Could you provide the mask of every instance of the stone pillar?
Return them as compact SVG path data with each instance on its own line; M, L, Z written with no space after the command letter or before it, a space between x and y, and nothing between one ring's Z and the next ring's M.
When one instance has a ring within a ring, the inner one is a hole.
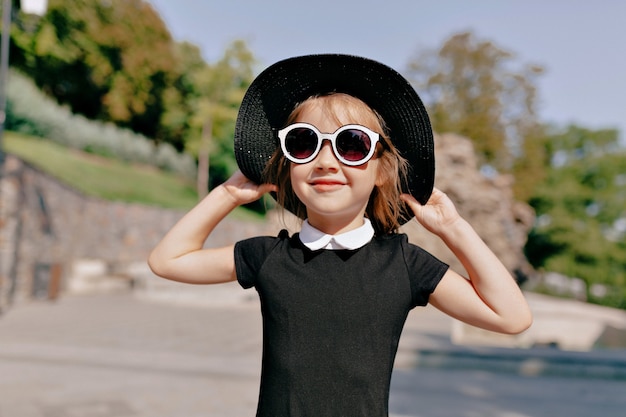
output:
M17 287L16 265L18 257L18 236L20 232L21 222L19 211L21 195L20 178L20 167L19 162L14 158L7 156L0 171L0 313L6 310L13 301Z

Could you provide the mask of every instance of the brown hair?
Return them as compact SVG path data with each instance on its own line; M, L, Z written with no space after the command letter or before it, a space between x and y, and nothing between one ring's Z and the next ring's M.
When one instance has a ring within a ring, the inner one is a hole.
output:
M366 210L366 215L370 220L377 236L397 232L403 215L404 204L399 197L402 192L402 186L406 181L408 165L405 159L401 157L389 138L384 121L381 116L359 99L344 93L332 93L311 97L297 105L288 118L285 125L291 124L295 121L306 106L315 105L320 105L327 116L334 119L338 124L359 123L381 134L381 139L376 157L378 158L378 181L371 194ZM304 220L307 216L306 207L298 198L291 187L289 162L278 147L265 169L263 175L265 181L279 186L275 197L281 207L294 207L294 214ZM339 114L343 116L340 121Z

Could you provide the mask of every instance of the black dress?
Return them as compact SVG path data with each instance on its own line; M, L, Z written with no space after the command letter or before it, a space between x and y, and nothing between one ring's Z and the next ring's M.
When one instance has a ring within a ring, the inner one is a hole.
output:
M400 335L409 310L416 306L424 306L448 267L424 250L410 243L404 234L375 237L371 242L356 250L327 250L311 251L300 242L297 234L291 237L284 231L277 237L258 237L238 242L235 247L235 261L238 281L245 288L255 287L259 294L263 319L263 358L257 417L369 417L388 417L389 386Z

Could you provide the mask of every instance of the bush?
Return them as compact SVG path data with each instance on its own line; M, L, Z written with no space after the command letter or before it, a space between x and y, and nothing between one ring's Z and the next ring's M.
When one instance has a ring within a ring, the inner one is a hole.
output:
M144 163L191 178L195 176L196 168L195 161L190 155L179 153L169 144L165 143L157 145L152 140L126 129L122 129L112 124L89 120L83 116L74 114L66 107L60 105L54 100L44 95L28 77L11 70L7 90L7 114L6 129L34 136L44 137L68 147L129 162Z

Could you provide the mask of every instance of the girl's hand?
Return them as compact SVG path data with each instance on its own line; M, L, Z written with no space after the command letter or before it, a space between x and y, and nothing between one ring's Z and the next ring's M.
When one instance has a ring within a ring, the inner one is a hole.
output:
M242 205L250 203L259 199L266 193L273 191L277 191L277 186L270 184L257 184L248 179L239 169L226 181L222 185L224 188L231 197L236 205Z
M431 196L425 205L420 204L413 196L406 194L401 195L402 200L410 207L419 223L429 231L437 235L442 235L446 229L451 226L461 218L456 209L453 203L446 194L435 187Z

